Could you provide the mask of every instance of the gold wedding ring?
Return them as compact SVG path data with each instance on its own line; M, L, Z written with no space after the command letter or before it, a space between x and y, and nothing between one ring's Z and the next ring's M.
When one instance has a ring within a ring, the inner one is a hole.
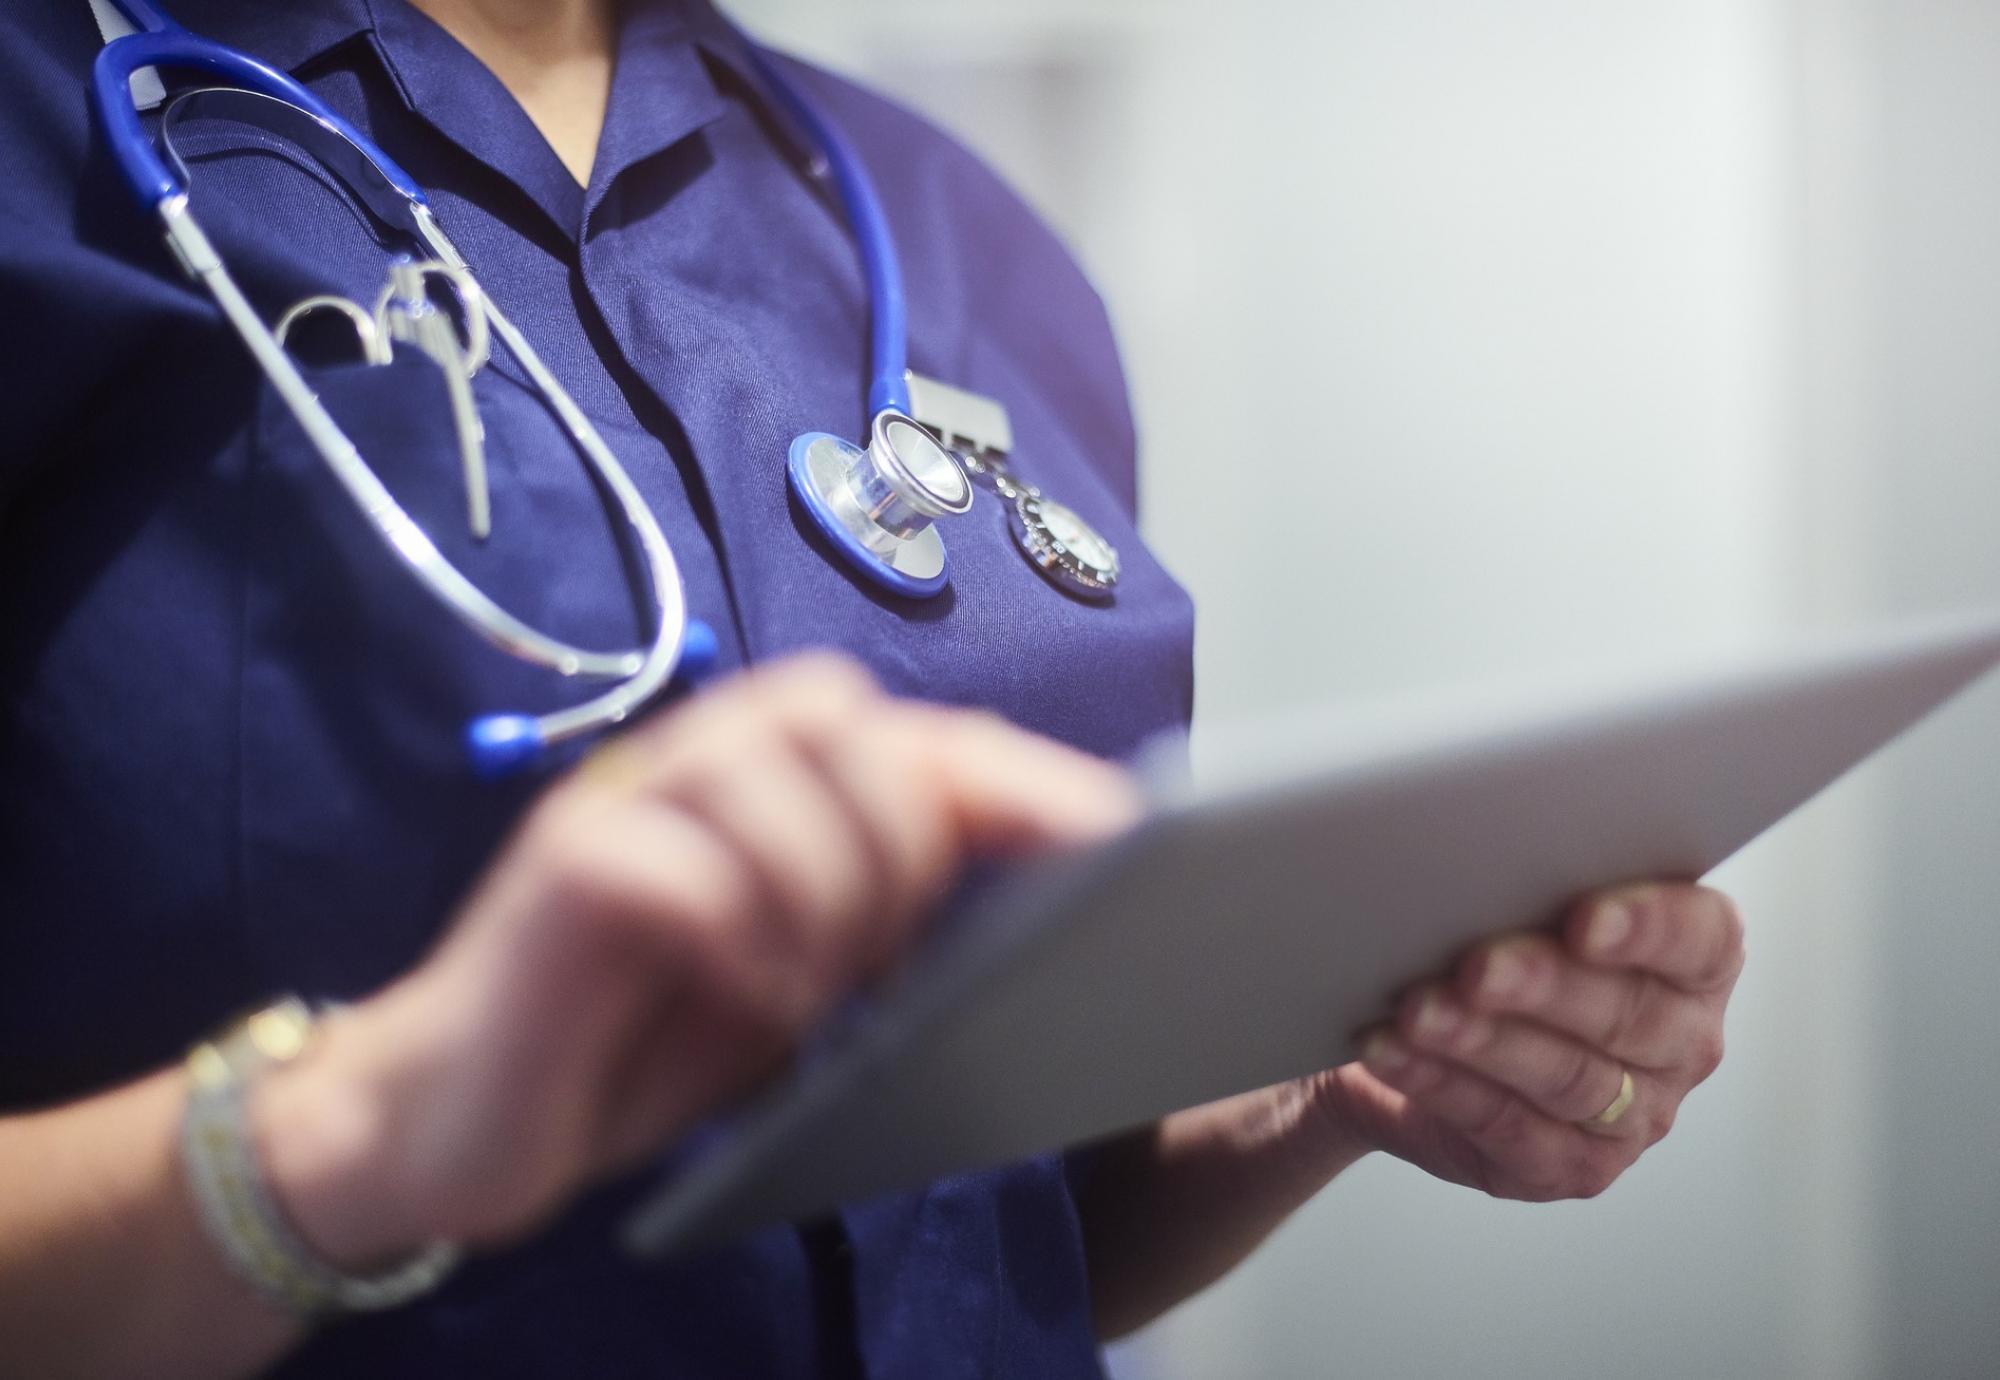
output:
M1622 1071L1620 1090L1612 1101L1599 1113L1581 1123L1590 1128L1609 1128L1616 1124L1630 1108L1636 1097L1635 1083L1630 1070Z

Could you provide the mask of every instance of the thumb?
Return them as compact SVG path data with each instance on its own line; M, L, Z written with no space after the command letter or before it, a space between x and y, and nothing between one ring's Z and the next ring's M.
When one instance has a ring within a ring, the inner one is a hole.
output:
M1315 1095L1329 1103L1326 1110L1343 1122L1367 1143L1400 1158L1413 1159L1419 1146L1431 1138L1435 1130L1425 1112L1414 1106L1405 1094L1378 1079L1357 1061L1327 1071L1316 1080Z

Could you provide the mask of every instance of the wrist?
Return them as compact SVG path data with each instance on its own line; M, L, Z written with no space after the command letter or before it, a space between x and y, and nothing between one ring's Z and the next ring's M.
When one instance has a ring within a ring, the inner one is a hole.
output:
M250 1130L267 1183L283 1215L307 1245L328 1264L343 1271L366 1273L389 1266L423 1248L428 1238L418 1217L401 1201L391 1094L394 1083L372 1037L365 1009L356 1008L323 1016L307 1057L270 1071L252 1087L248 1109Z
M1171 1115L1156 1125L1149 1153L1163 1162L1215 1161L1234 1176L1241 1167L1253 1166L1258 1190L1275 1200L1294 1205L1315 1193L1330 1180L1376 1147L1360 1133L1333 1089L1321 1086L1333 1082L1329 1074L1304 1077Z

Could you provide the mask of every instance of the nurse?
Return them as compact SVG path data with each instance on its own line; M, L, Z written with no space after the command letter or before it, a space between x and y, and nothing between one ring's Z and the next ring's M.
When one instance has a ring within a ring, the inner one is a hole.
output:
M904 253L913 368L1005 403L1015 458L996 478L1060 497L1066 530L1117 549L1115 592L1064 584L994 509L996 473L950 530L950 582L922 598L862 577L786 480L795 437L863 434L869 294L810 137L738 35L700 0L179 0L177 19L291 74L411 172L485 288L553 370L659 520L692 613L712 627L720 674L597 748L495 784L467 772L458 731L471 719L574 702L573 686L491 650L391 561L288 407L133 211L82 95L101 38L86 4L50 1L0 15L0 135L10 187L0 218L0 283L12 342L0 402L0 1371L30 1375L1097 1376L1099 1340L1132 1330L1221 1275L1335 1174L1375 1149L1498 1196L1544 1199L1597 1193L1667 1130L1684 1095L1714 1068L1742 944L1730 904L1701 889L1648 884L1581 901L1557 928L1484 945L1413 988L1358 1065L1182 1114L1097 1151L964 1176L682 1261L632 1262L612 1230L663 1157L790 1055L818 1017L908 949L917 922L976 860L1086 844L1128 824L1136 802L1114 760L1190 713L1190 606L1136 536L1132 422L1103 308L1053 238L973 158L902 110L821 72L780 62L871 170ZM643 646L654 620L560 414L520 360L499 349L469 380L482 440L474 455L455 378L422 348L369 364L300 332L295 343L318 399L453 563L525 620L581 647ZM285 143L223 118L177 132L194 211L264 321L317 294L372 301L383 252L348 191Z

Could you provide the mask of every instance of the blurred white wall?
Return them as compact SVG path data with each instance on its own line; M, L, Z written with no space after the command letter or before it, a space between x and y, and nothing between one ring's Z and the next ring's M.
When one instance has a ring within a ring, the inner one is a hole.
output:
M1993 519L2000 505L2000 157L2000 9L1960 0L1852 0L1846 50L1862 55L1839 112L1862 127L1846 146L1859 227L1851 253L1860 271L1821 283L1820 302L1846 295L1855 328L1824 331L1828 384L1851 378L1865 406L1849 416L1861 482L1842 486L1866 514L1843 524L1870 537L1858 601L1895 611L1997 596L2000 568ZM2000 1373L2000 1114L1986 1095L1992 1058L2000 1049L2000 854L1994 847L2000 802L2000 689L1990 683L1885 765L1876 838L1880 903L1873 932L1882 1002L1877 1112L1883 1132L1871 1147L1871 1178L1882 1223L1877 1292L1884 1374L1967 1377ZM1813 220L1812 237L1833 238L1823 218Z
M1983 385L2000 350L2000 11L1961 0L1691 0L1675 6L1476 0L1247 0L1229 7L1158 0L746 0L734 8L764 36L893 90L985 152L1066 234L1108 298L1126 348L1141 422L1147 531L1199 602L1198 726L1276 706L1745 641L1875 610L1970 602L2000 590L2000 556L1980 520L2000 503L2000 395ZM1120 1374L1135 1376L1975 1376L2000 1368L2000 1214L1982 1074L2000 1035L1990 990L1999 971L1996 740L2000 695L1982 692L1811 807L1727 870L1751 920L1753 961L1731 1020L1732 1055L1664 1144L1599 1201L1540 1207L1495 1203L1384 1161L1347 1174L1234 1277L1119 1351Z

